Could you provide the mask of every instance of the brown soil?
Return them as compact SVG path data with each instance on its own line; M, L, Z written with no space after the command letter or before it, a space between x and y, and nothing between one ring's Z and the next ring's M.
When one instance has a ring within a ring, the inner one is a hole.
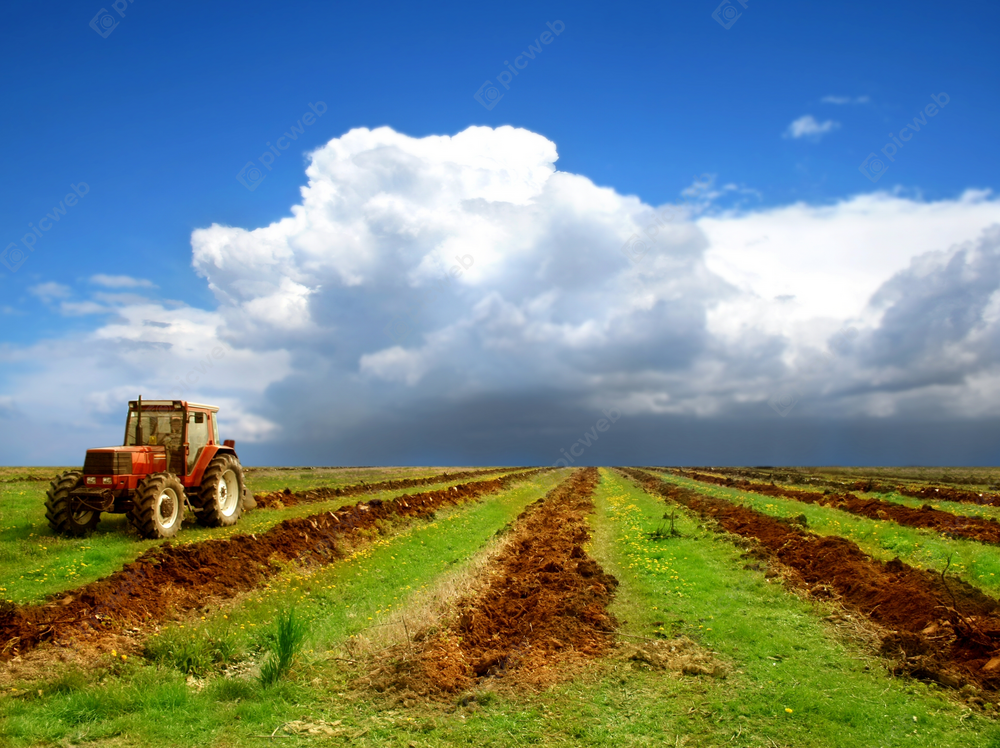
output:
M725 531L757 540L766 551L798 574L797 582L811 589L822 586L833 591L840 601L891 632L883 639L883 653L900 658L899 670L955 687L971 683L993 692L1000 690L1000 604L963 581L909 566L898 559L884 563L870 557L850 540L833 536L819 536L772 517L662 481L640 471L631 469L624 471L648 491L657 493L717 522Z
M853 486L854 490L888 492L894 491L909 497L951 501L984 505L1000 506L1000 496L944 486L940 487L926 486L919 487L905 486L897 486L893 487L883 486L876 487L868 481L858 481Z
M171 615L203 607L209 599L230 598L259 584L279 571L280 563L301 558L324 564L342 556L342 549L379 531L386 521L427 516L443 506L458 504L505 489L540 472L542 468L423 493L400 496L391 501L374 500L308 517L285 520L259 536L238 534L228 538L177 545L168 542L150 550L114 574L70 592L61 593L42 605L19 607L9 604L0 608L0 657L6 659L30 650L45 641L68 646L71 640L100 638L134 625L162 621Z
M927 505L918 509L878 499L861 498L851 493L821 493L750 481L688 471L676 470L676 474L699 481L725 486L769 496L789 498L807 503L823 505L875 520L890 520L902 525L935 530L944 535L963 538L990 544L1000 544L1000 523L993 519L969 517L939 510Z
M727 476L735 476L768 483L779 482L805 484L829 488L839 492L850 491L885 493L895 492L908 497L951 501L984 505L1000 506L1000 496L995 493L979 492L942 485L936 486L930 485L914 486L892 481L868 479L860 480L853 479L835 480L788 470L767 471L748 468L697 468L692 472L703 472L708 471Z
M372 483L363 482L353 485L334 488L324 487L294 492L287 488L280 491L254 495L258 508L279 508L322 501L337 497L346 497L391 490L396 490L478 477L486 474L504 472L496 469L479 470L449 473L445 472L431 477L412 479L394 479ZM512 472L519 469L513 467Z
M509 543L491 564L477 592L457 603L456 621L448 629L425 638L417 652L408 655L405 649L396 652L400 659L377 672L370 681L376 689L393 691L405 698L449 695L488 678L504 678L504 683L543 685L557 678L556 667L563 668L569 661L598 656L612 647L616 623L607 608L618 580L604 572L581 548L589 538L586 515L593 510L592 495L599 479L596 468L581 469L519 516Z

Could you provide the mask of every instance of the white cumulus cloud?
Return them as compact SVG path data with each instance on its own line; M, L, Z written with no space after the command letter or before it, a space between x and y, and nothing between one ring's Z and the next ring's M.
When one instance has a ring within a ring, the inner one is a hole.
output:
M556 439L567 417L591 421L610 407L631 418L729 418L752 412L777 418L766 403L783 388L798 393L797 413L882 416L948 406L956 413L1000 411L1000 369L993 353L1000 324L999 240L1000 200L982 191L932 203L879 191L824 206L801 204L737 211L713 210L712 198L750 189L705 181L685 206L655 206L556 168L556 144L524 129L473 127L453 136L410 137L387 128L353 130L312 152L300 201L285 218L258 229L215 224L192 233L192 264L217 297L215 310L169 307L126 294L98 294L73 304L100 304L112 314L85 337L0 348L11 404L43 421L64 422L85 439L91 419L109 419L123 401L138 394L208 400L223 405L235 439L284 448L276 459L330 463L379 455L431 462L479 444L485 451ZM10 432L0 429L0 448L13 448ZM546 459L530 450L524 460Z
M807 138L813 140L818 140L824 135L840 127L840 123L832 120L826 120L822 122L817 121L812 115L805 115L791 122L782 137L796 139Z

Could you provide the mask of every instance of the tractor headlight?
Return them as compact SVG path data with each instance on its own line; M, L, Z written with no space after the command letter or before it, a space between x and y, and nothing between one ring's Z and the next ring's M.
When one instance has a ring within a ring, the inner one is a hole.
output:
M113 482L113 478L111 477L104 477L101 482L105 485L111 485Z
M92 485L96 484L96 478L94 477L87 477L86 480L86 484L88 485Z

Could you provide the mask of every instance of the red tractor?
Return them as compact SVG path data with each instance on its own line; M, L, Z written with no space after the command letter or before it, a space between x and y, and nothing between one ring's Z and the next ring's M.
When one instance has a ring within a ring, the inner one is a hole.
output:
M231 439L220 444L217 417L218 407L175 400L142 401L141 397L136 401L130 401L123 446L87 450L83 470L67 471L55 479L47 492L46 517L53 531L62 535L83 536L95 529L102 512L125 514L144 538L170 538L178 532L187 507L193 511L200 525L215 527L235 525L243 511L256 506L253 496L246 490L242 469Z

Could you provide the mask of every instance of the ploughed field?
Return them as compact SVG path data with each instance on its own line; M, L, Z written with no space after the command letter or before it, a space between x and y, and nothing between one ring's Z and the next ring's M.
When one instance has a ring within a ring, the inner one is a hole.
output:
M141 540L121 516L105 516L89 538L56 538L45 523L44 494L54 469L0 468L0 745L242 745L247 743L393 745L1000 746L1000 477L989 470L712 468L249 468L246 479L259 504L232 528L203 528L190 521L172 541Z

